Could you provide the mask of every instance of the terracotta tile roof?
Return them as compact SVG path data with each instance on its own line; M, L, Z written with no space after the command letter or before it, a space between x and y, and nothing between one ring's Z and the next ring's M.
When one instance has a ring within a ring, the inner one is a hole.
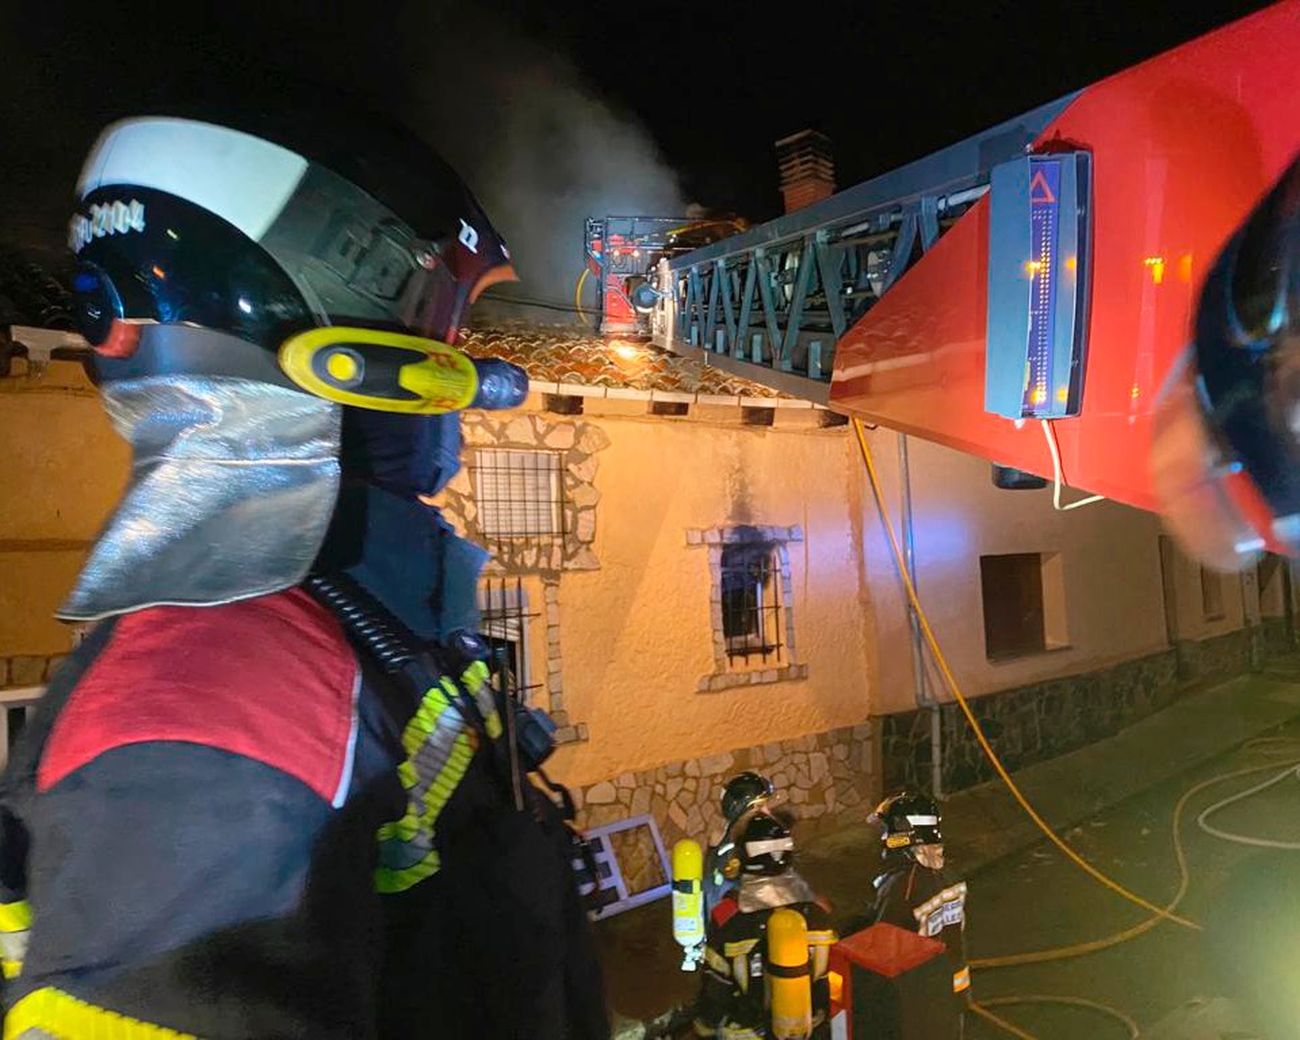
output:
M628 337L603 337L564 328L513 325L464 331L456 345L471 355L499 357L524 367L533 381L743 397L776 397L783 396L769 388L711 366L659 349L643 339Z

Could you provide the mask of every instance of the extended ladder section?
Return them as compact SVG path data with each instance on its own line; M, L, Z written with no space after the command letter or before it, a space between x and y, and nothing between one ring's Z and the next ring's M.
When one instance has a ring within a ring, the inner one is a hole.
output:
M1300 150L1300 0L1286 0L967 140L747 232L659 263L652 329L659 344L836 410L1014 467L1147 509L1156 506L1149 465L1154 413L1168 375L1188 344L1201 286L1221 249Z
M1040 107L951 146L805 208L699 250L660 262L659 288L663 293L652 327L656 343L674 351L707 357L708 362L793 395L826 404L837 342L989 187L994 166L1024 156L1026 149L1073 98L1073 94Z

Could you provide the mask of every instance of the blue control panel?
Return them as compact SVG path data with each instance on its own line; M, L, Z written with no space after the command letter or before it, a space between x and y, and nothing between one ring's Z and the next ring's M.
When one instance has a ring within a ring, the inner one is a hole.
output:
M1086 352L1091 198L1090 154L1072 151L1021 157L993 168L991 181L986 352L985 410L1010 418L1059 418L1077 414L1081 405Z

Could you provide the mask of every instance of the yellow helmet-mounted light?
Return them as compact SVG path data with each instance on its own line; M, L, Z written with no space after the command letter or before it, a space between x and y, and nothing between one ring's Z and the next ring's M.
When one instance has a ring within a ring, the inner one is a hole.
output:
M279 367L296 385L317 396L348 406L391 412L428 415L450 413L470 406L479 388L479 376L472 359L448 344L419 336L347 326L325 326L300 333L283 342L278 353Z

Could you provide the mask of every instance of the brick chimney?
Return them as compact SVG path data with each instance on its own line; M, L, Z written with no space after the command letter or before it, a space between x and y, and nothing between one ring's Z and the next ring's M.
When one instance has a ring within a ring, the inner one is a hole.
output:
M805 130L777 141L775 145L778 160L785 213L789 213L826 198L835 192L834 165L830 139L818 131Z

